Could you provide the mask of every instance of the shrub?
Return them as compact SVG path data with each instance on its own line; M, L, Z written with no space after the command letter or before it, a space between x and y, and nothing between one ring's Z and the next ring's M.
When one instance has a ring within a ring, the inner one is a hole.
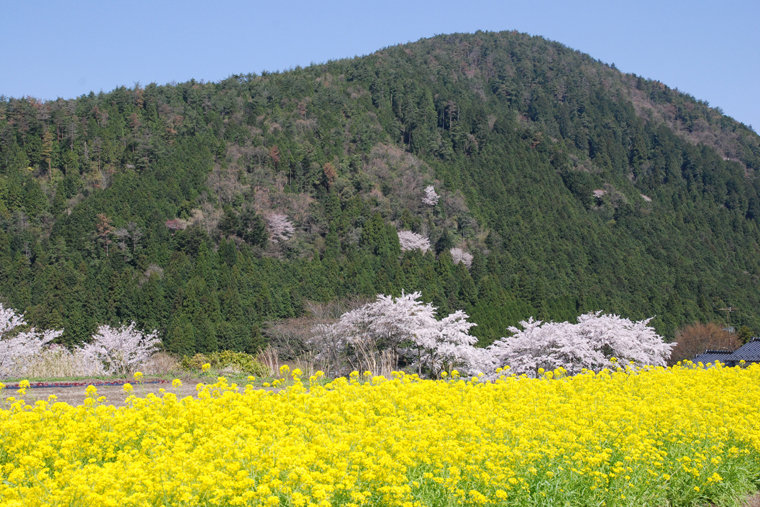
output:
M228 350L206 354L199 353L192 356L184 356L180 362L181 367L188 370L202 370L203 364L210 364L212 368L220 370L225 369L232 369L244 373L260 376L269 376L273 372L252 355L241 352L229 351Z

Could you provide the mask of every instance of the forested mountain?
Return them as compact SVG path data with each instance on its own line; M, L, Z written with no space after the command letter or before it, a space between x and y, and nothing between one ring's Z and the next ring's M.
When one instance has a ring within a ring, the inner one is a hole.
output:
M41 102L28 97L0 99L0 294L4 303L26 313L28 321L44 328L64 328L63 343L73 344L89 337L97 324L135 321L145 329L158 329L169 351L255 350L264 344L266 323L303 314L305 301L419 291L444 314L464 308L478 325L473 331L484 345L505 334L505 328L529 316L563 321L594 309L638 319L656 315L653 325L668 338L683 324L726 318L720 308L737 307L731 321L759 331L760 267L760 138L750 129L698 100L658 82L627 74L561 44L514 32L468 34L445 35L384 49L370 55L281 72L233 76L221 82L137 86L65 100ZM428 252L401 250L397 233L404 229L426 237L433 246ZM471 267L452 261L452 246L473 254ZM441 198L433 205L422 201L430 184Z

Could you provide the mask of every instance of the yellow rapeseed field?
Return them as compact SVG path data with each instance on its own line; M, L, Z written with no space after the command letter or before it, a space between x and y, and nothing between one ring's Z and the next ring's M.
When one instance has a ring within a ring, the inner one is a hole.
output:
M621 505L639 506L698 505L712 501L729 504L757 486L760 475L760 367L707 369L688 366L594 373L563 378L561 371L547 372L539 380L504 376L494 382L455 378L433 381L397 373L391 380L365 373L326 383L319 375L300 381L298 371L284 375L280 392L229 385L225 379L199 388L198 396L179 399L169 391L163 397L130 395L126 408L111 406L90 386L88 399L80 406L40 401L30 405L10 397L0 415L0 504L6 506L134 506L175 505L198 506L274 505L303 506L440 506L467 505L582 506Z

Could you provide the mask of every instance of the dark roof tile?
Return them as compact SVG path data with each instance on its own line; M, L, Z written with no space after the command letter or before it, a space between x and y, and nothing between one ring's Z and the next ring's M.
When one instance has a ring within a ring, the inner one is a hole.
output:
M760 362L760 339L755 338L737 350L730 356L730 360L733 361L738 362L742 360L749 362L754 361Z
M714 364L717 360L725 364L733 354L730 350L725 351L717 350L706 350L705 353L697 355L692 361L693 363L697 364L701 362L704 366L711 363Z

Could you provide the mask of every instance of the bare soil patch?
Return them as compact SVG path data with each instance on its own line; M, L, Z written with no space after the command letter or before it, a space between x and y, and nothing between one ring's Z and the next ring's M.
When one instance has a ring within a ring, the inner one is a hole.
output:
M133 394L139 397L144 397L151 393L159 397L163 396L162 390L173 393L180 399L197 394L196 387L198 383L214 383L212 379L187 377L189 378L181 378L182 384L179 388L172 387L171 381L155 378L146 378L140 383L133 380L117 379L118 380L88 379L70 381L66 380L43 382L44 386L34 385L28 389L24 395L19 395L19 391L13 388L19 383L9 383L7 387L0 392L0 397L3 401L9 397L21 398L28 404L32 405L37 401L42 400L47 401L52 394L56 396L56 402L64 402L74 406L81 405L87 396L85 391L89 385L94 385L97 389L98 396L105 396L108 404L118 407L125 405L125 400L130 395L124 392L123 383L130 383L133 388ZM72 386L64 386L59 384L77 384ZM105 383L118 385L101 385Z

